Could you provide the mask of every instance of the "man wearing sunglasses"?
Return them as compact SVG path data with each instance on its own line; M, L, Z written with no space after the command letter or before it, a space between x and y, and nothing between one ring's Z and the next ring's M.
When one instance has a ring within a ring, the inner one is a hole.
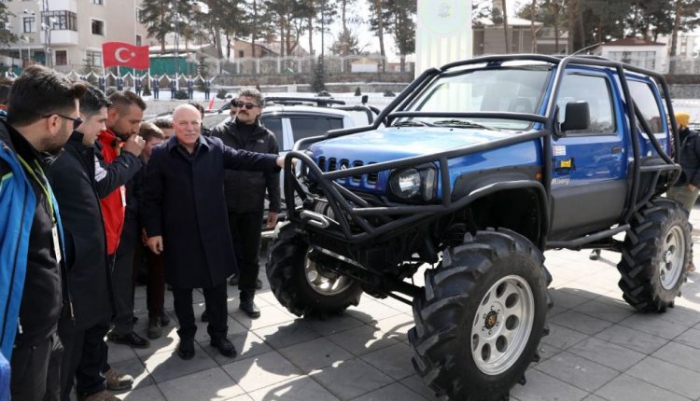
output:
M237 285L240 292L240 309L251 318L258 318L261 312L254 302L255 293L258 286L259 261L258 257L259 253L266 191L269 196L269 210L267 224L270 229L275 226L280 206L280 195L279 172L225 171L224 189L228 210L229 226L238 266L238 273L231 278L230 285ZM263 98L258 89L246 88L239 93L237 99L232 100L232 107L238 107L235 119L223 125L214 128L212 136L221 138L225 145L241 150L260 153L279 154L279 148L274 134L260 124L259 119L262 110Z
M60 362L63 350L56 332L59 318L72 319L73 315L66 281L64 235L58 204L45 174L47 167L47 155L57 156L69 138L73 129L73 122L79 118L79 100L87 88L81 83L75 83L53 71L40 66L31 66L14 82L8 104L7 120L0 120L0 292L5 302L0 310L0 349L4 357L11 361L11 399L17 401L51 399L58 399ZM8 388L2 388L0 394L6 394Z

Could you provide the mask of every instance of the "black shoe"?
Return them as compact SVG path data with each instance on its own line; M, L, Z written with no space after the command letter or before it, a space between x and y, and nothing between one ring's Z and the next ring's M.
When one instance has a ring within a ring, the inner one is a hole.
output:
M233 358L237 356L237 352L233 344L229 340L224 338L224 339L211 340L210 345L215 348L217 348L222 355Z
M208 322L209 320L207 310L206 310L202 313L201 317L201 321L204 322Z
M170 317L165 313L163 313L163 314L160 318L160 323L161 327L165 327L169 325L171 321Z
M257 306L253 301L241 301L239 308L242 311L251 318L256 319L254 318L259 318L261 315L260 309Z
M592 250L589 256L589 259L595 261L599 260L600 258L601 250L599 249L595 249L593 250Z
M181 340L177 350L177 353L180 358L184 360L189 360L193 358L195 354L194 340Z
M133 348L147 348L150 346L150 342L144 338L140 336L133 331L127 334L123 335L118 335L112 331L107 336L108 340L117 344L129 345Z

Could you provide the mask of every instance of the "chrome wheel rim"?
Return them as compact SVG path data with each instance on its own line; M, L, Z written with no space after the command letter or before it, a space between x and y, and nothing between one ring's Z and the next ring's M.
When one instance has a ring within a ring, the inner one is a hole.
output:
M309 250L306 255L305 260L305 277L310 287L316 292L325 296L331 296L339 294L345 291L353 282L348 277L340 275L322 268L319 268L315 262L309 257L311 250Z
M529 285L522 277L511 275L499 280L487 291L480 303L472 325L471 334L471 353L477 367L481 372L490 375L496 375L504 372L514 365L525 349L531 334L535 310L535 302L533 293Z
M685 268L684 263L684 257L686 253L686 245L684 235L682 228L678 226L674 226L669 231L663 241L661 257L658 264L660 281L663 288L667 290L673 289L677 283Z

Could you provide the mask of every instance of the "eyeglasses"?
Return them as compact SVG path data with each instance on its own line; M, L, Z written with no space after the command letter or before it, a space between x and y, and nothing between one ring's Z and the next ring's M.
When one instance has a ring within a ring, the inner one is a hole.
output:
M42 118L48 118L54 115L56 115L64 119L69 120L73 122L73 128L74 130L78 128L83 122L83 120L78 117L79 118L74 118L60 114L56 113L52 114L42 116Z
M239 108L244 107L249 110L253 109L254 108L260 107L260 106L253 103L247 102L249 103L245 103L239 100L234 100L230 103L232 107L237 107Z

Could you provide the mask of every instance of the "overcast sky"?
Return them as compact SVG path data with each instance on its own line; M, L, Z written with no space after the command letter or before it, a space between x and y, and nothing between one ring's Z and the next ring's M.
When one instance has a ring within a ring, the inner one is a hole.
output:
M356 4L351 7L356 17L364 22L360 24L351 24L350 27L359 37L359 41L360 47L367 51L379 53L379 43L377 38L374 33L369 30L369 8L367 0L356 0ZM337 37L341 30L341 24L337 20L330 28L324 39L326 51L330 47ZM391 34L385 34L385 46L387 54L390 59L398 59L397 51ZM529 0L506 0L509 15L514 15L515 10L519 9L521 5ZM318 32L314 37L314 47L316 54L320 54L321 44L321 36ZM308 35L303 35L300 40L301 46L308 50ZM437 0L420 0L422 1L437 2Z

